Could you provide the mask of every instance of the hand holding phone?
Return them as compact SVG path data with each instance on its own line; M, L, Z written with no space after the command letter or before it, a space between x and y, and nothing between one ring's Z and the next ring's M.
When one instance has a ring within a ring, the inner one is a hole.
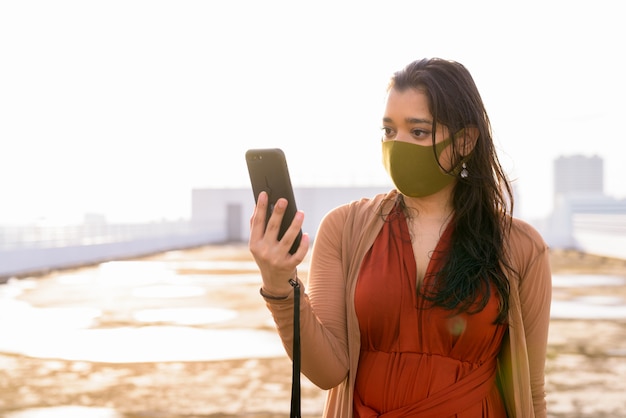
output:
M267 192L268 198L268 209L266 213L265 225L266 227L278 199L283 198L287 200L288 204L279 229L278 240L282 239L283 236L291 224L297 210L295 199L287 165L285 156L282 150L277 148L271 149L251 149L246 152L246 160L255 202L257 203L259 194L263 191ZM289 250L289 254L294 254L300 245L302 234L301 230Z

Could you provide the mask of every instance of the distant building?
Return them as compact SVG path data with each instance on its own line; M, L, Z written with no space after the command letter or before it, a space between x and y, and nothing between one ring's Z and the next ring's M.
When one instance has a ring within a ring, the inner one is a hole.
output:
M254 198L250 188L225 189L221 188L207 188L205 189L193 189L192 194L192 208L191 221L193 229L210 237L213 242L246 242L249 235L249 221L254 209ZM377 187L294 187L294 191L297 207L305 212L305 217L303 229L313 240L323 217L332 209L346 203L366 197L372 197L379 193L386 193L392 188L383 186Z
M554 209L543 236L552 248L569 248L595 254L626 258L626 200L617 199L604 194L604 180L603 159L597 156L589 157L577 155L557 158L554 163Z
M575 155L567 157L563 156L558 158L554 161L554 192L556 198L564 196L587 194L604 194L604 170L602 158L596 156L588 157L580 155Z

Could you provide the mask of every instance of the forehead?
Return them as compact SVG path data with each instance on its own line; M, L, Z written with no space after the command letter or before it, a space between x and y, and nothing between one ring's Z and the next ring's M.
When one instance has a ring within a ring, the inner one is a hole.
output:
M388 91L386 100L385 115L397 114L399 116L418 116L421 118L431 117L427 95L422 90L411 88L400 90L393 88Z

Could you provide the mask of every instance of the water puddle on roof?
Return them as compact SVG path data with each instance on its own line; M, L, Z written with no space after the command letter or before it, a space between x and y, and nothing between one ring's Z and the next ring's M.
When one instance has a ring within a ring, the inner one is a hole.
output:
M557 319L582 319L586 320L601 319L607 320L616 319L626 319L626 300L622 297L611 294L611 289L614 287L626 286L626 278L618 276L598 275L573 275L553 275L553 289L576 288L601 287L606 287L606 294L576 297L568 300L553 300L551 308L551 317Z
M124 415L118 413L114 410L107 408L86 407L76 406L62 406L60 407L38 408L32 408L20 411L9 413L5 413L2 417L9 418L124 418Z
M269 326L271 317L258 293L257 288L238 286L260 281L258 275L245 274L207 275L178 275L172 263L149 261L120 261L105 263L97 267L71 271L35 279L13 280L0 287L0 352L26 355L31 357L116 363L183 361L207 361L285 356L284 349L276 332ZM211 305L211 292L222 292L226 290L237 299L223 301L229 308ZM242 297L241 312L236 307L240 302L236 292L241 288L257 302L252 312ZM237 268L236 264L218 264L219 268ZM255 321L238 320L243 312Z

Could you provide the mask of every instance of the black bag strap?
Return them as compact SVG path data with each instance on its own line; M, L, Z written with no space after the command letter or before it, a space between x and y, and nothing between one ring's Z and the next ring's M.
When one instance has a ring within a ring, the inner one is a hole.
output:
M300 383L301 365L301 354L300 331L300 287L296 274L296 279L290 279L289 283L291 284L294 289L294 306L293 343L292 366L292 382L291 405L290 418L301 418L301 387Z

